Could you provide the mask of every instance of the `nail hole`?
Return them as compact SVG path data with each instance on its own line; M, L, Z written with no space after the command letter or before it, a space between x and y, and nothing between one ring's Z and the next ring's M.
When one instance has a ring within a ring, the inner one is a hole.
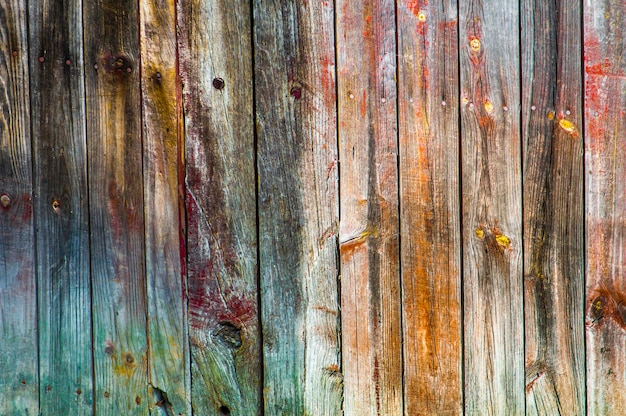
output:
M80 388L79 387L76 391L77 394L80 395L82 394L82 392Z
M230 409L227 406L223 405L219 407L219 411L221 415L230 415L231 413Z
M12 54L13 57L16 57L17 55L17 51L13 51Z
M225 81L221 78L218 77L213 79L212 84L215 89L221 90L223 89L225 85Z
M301 88L297 87L293 87L295 88L292 88L290 94L297 100L299 100L301 97L302 93Z
M111 397L110 396L110 393L107 391L104 392L104 397L107 398Z
M59 201L55 200L52 203L52 207L55 212L58 212L60 208L60 204Z

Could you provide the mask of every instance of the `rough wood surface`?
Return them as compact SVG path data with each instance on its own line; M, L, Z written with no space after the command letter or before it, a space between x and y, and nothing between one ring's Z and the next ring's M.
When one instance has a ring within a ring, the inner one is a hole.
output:
M95 410L98 415L148 415L148 402L154 397L148 397L146 320L147 302L144 256L144 219L142 164L140 81L138 5L135 1L100 0L84 3L86 90L86 111L88 146L91 249L93 332L93 348L95 379Z
M398 3L398 58L401 242L404 343L404 395L406 415L457 415L462 413L462 354L460 209L458 79L458 22L456 1L430 2L405 0Z
M0 4L0 92L0 369L0 414L12 415L39 414L37 345L37 321L34 244L32 210L32 170L29 101L29 58L27 36L27 7L25 1L2 0Z
M49 2L32 0L29 12L31 79L31 118L33 137L36 243L38 284L40 411L42 415L88 415L93 413L91 315L91 294L85 117L82 12L81 3L74 1Z
M152 0L140 2L140 26L143 146L144 200L146 243L146 265L148 320L148 381L150 389L149 404L151 414L160 409L171 415L191 415L191 398L188 389L190 378L188 366L189 362L183 288L181 246L182 230L176 226L180 222L179 165L181 152L179 138L179 94L177 69L176 14L174 0Z
M337 247L338 219L338 184L333 7L333 2L295 2L287 0L255 0L254 5L255 90L258 145L260 259L264 368L264 383L265 415L339 415L342 411L342 387L340 349Z
M589 414L622 414L626 408L626 360L626 281L623 276L626 271L626 227L624 221L626 210L624 199L626 192L626 146L623 139L626 132L625 118L626 94L626 64L622 58L626 42L622 30L626 16L626 7L622 1L612 0L601 2L586 0L584 6L585 141L586 145L586 249L587 267L585 316L587 359L587 386L588 398L587 409Z
M340 223L342 334L344 377L344 410L346 414L373 415L402 415L402 360L399 261L398 182L397 161L395 2L387 0L337 1L338 110L341 170L340 187Z
M499 415L516 415L525 414L522 269L520 120L519 1L465 0L459 3L460 17L460 41L462 177L462 218L463 246L465 411L470 414Z
M184 103L186 152L186 199L188 250L189 333L191 346L192 402L194 413L200 415L219 414L252 415L261 413L261 361L258 307L255 178L255 159L252 68L251 13L249 2L221 0L186 0L179 3L180 53Z
M523 186L524 204L525 347L526 355L526 415L572 415L585 414L585 362L583 314L584 303L583 188L582 118L581 41L581 8L578 0L563 0L555 2L541 2L523 0L521 5L522 31L522 130L524 166Z

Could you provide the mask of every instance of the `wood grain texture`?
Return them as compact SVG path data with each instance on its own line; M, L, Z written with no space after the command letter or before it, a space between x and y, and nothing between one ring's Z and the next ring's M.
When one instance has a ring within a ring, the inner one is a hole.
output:
M31 70L31 122L34 133L33 140L36 240L38 285L40 414L88 415L93 413L91 298L85 114L82 11L80 2L70 0L57 2L31 1L29 15Z
M265 415L342 415L342 379L341 372L337 249L338 217L338 184L333 2L296 2L288 0L255 0L254 6L255 91L258 144L260 259L264 366L264 383Z
M338 108L341 171L340 184L340 214L342 334L344 377L344 412L349 415L402 415L402 355L399 262L398 179L397 157L396 82L395 2L385 0L337 1Z
M540 2L523 0L521 4L522 32L522 136L524 147L524 174L523 178L524 210L525 343L526 359L526 415L564 415L585 414L585 406L584 287L583 151L581 129L582 124L581 35L581 8L579 1Z
M460 40L462 179L464 323L465 411L470 414L501 415L525 414L524 380L524 348L522 272L520 119L519 5L517 1L467 0L459 2L460 20Z
M170 415L191 415L190 375L188 367L189 359L183 285L183 269L181 247L182 231L179 225L180 217L179 166L181 151L179 137L179 94L177 68L176 14L174 0L153 0L140 2L140 33L141 61L143 157L146 265L148 320L148 380L151 392L149 403L150 412L154 414L159 409Z
M626 233L624 196L626 192L626 146L623 139L626 129L624 122L626 101L626 64L622 59L626 41L623 35L623 24L626 18L626 6L620 1L593 2L588 0L583 4L584 16L585 137L586 211L586 248L587 268L585 318L587 357L587 387L588 399L587 408L589 414L621 414L626 408L626 362L624 358L626 354L626 281L623 277L626 270Z
M153 397L148 397L146 319L147 309L145 266L141 123L138 3L130 1L101 0L84 3L86 90L86 110L88 145L92 285L93 295L93 347L95 382L95 412L99 415L148 415L148 401Z
M0 414L13 415L38 414L39 408L36 293L33 226L31 136L29 102L29 58L26 26L27 9L26 2L5 0L0 3L0 94L0 343Z
M398 27L399 151L400 202L401 212L401 244L404 341L404 398L406 415L457 415L463 412L462 354L460 200L459 149L458 11L456 1L431 2L425 1L401 1L398 5Z
M219 414L252 415L261 413L261 360L257 289L257 264L254 131L251 33L251 10L248 2L220 0L192 0L179 2L180 50L184 105L186 149L186 189L188 281L192 384L192 401L194 414Z

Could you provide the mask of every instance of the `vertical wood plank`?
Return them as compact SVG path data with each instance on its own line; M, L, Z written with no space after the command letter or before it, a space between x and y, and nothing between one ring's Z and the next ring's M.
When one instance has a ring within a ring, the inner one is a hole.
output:
M255 0L254 4L255 90L258 148L259 198L259 230L264 367L265 415L342 415L342 386L340 353L337 245L338 221L338 183L333 2L297 2L289 0Z
M626 42L623 29L626 16L626 7L623 1L612 0L597 2L586 0L584 6L585 137L586 213L586 239L587 273L585 316L587 357L588 414L620 414L626 409L626 363L624 359L626 355L626 281L623 277L626 270L626 228L623 220L626 216L624 197L626 193L626 161L624 157L626 146L623 139L626 132L624 121L626 101L626 65L622 58Z
M29 99L29 58L27 38L27 2L5 0L0 2L0 99L0 340L0 410L0 414L39 414L37 345L37 327L36 294L32 205L32 171Z
M98 415L148 415L147 381L146 294L142 163L140 81L138 6L137 1L99 0L84 3L86 86L86 108L88 147L93 307L93 347L95 379L95 410Z
M519 3L515 0L500 1L488 0L464 0L459 3L460 17L460 41L462 177L464 312L465 411L470 414L500 414L517 415L525 413L524 381L523 306L522 280L520 116Z
M404 395L406 415L446 415L461 414L463 405L462 362L460 195L459 160L458 10L456 1L432 2L403 0L398 4L399 96L399 119L401 243L404 344Z
M56 2L30 1L29 27L30 31L32 129L36 133L33 137L36 236L38 283L40 390L40 414L92 415L93 409L91 334L91 301L85 119L82 10L80 1L70 0Z
M184 104L186 148L186 201L188 244L189 331L191 346L192 403L194 414L205 415L232 414L252 415L261 413L261 367L259 323L257 297L257 263L253 94L252 71L251 10L248 2L221 0L184 0L179 3L180 53Z
M346 414L373 415L401 415L403 410L402 389L402 359L399 258L396 86L395 2L386 0L337 1L338 106L341 172L340 185L340 214L342 334L345 392L344 407Z
M148 323L148 381L151 392L149 402L150 412L155 413L160 408L170 415L191 415L190 403L188 359L188 347L183 293L181 239L179 195L179 161L180 151L178 118L179 114L179 83L177 71L176 13L174 0L147 0L140 2L140 24L143 156L146 264Z
M525 334L526 366L526 413L530 415L563 414L585 414L585 357L583 323L584 308L583 187L583 166L582 135L579 129L582 125L581 32L581 9L579 1L540 2L523 0L521 4L522 32L522 135L524 146L524 219Z

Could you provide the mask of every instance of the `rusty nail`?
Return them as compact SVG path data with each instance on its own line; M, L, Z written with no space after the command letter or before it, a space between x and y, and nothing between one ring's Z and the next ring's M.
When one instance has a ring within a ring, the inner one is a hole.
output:
M225 85L225 81L221 78L217 77L219 78L214 78L212 82L213 87L219 90L223 89Z
M39 60L40 63L43 63L45 59L44 58L43 56L40 56L38 60Z
M7 208L10 204L11 201L9 196L5 194L2 194L0 197L0 204L5 208Z

